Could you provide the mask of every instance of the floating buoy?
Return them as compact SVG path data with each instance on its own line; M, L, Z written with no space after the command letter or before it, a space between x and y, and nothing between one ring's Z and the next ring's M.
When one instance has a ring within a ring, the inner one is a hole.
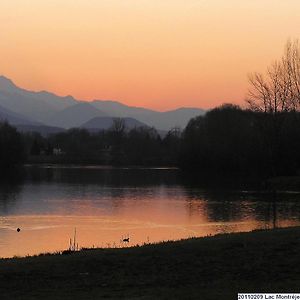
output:
M17 232L20 232L20 228L17 228Z

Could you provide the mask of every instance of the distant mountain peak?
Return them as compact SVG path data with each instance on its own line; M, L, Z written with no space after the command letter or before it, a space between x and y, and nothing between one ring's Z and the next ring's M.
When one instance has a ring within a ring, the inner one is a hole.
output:
M61 127L65 128L78 127L82 124L95 117L102 116L108 116L104 112L92 106L90 103L82 101L78 101L73 105L68 107L56 113L53 117L48 120L47 124L54 126Z
M0 75L0 90L5 91L9 91L14 90L18 87L13 83L13 81L6 77L2 75Z
M105 130L110 128L113 124L115 118L113 117L95 117L86 122L81 125L82 128L98 130ZM127 117L121 119L125 120L124 121L127 128L127 129L131 129L137 127L149 127L148 125L133 118Z
M66 99L67 100L78 101L71 95L67 95L62 97L62 98Z

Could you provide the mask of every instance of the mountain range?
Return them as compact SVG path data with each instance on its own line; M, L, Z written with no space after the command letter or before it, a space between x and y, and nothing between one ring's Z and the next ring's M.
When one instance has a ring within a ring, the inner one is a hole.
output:
M70 96L61 97L46 91L35 92L24 89L17 86L9 79L0 75L0 120L6 120L10 123L25 131L30 128L29 132L41 128L47 131L47 127L50 127L49 131L65 130L74 127L79 127L96 130L109 128L113 122L113 118L118 117L124 118L127 127L152 126L159 130L167 131L176 126L184 128L189 120L194 117L199 115L203 115L205 111L198 108L180 108L173 110L162 112L157 111L140 107L129 106L116 101L106 100L94 100L89 102L78 100Z

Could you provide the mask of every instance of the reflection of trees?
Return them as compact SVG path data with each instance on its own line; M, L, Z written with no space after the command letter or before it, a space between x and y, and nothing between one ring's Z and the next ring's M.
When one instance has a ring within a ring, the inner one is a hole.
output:
M69 193L68 197L77 199L88 200L97 207L102 205L112 213L127 207L127 200L147 198L152 201L156 195L159 199L175 197L185 202L185 211L192 218L199 220L204 218L211 222L246 221L255 221L264 222L275 227L280 225L280 220L289 219L300 220L300 209L299 194L276 194L276 202L271 192L265 193L260 192L254 193L241 192L241 190L255 190L252 185L240 185L228 178L222 182L207 179L193 182L188 179L191 177L181 177L179 170L108 168L99 168L95 167L87 168L55 168L28 168L26 182L37 184L44 182L50 186L61 185L63 194ZM19 183L14 184L8 184L0 186L0 212L4 214L10 212L15 204L22 187ZM133 204L139 206L139 200ZM44 192L50 197L50 192ZM96 201L101 200L101 205ZM150 194L157 192L161 194ZM176 194L172 188L176 189Z
M280 220L300 220L300 211L299 194L293 194L270 192L258 192L248 193L239 191L235 191L223 189L218 190L208 189L186 188L186 207L190 216L201 215L205 215L210 222L220 222L254 220L252 221L264 222L275 228L280 226Z
M142 186L177 185L179 180L178 170L170 169L158 169L136 168L130 168L88 167L81 167L31 167L27 168L27 179L34 181L43 181L78 184L82 185L87 184L97 184L103 186L114 186L118 187L125 186Z
M201 191L193 189L187 189L187 207L189 211L189 215L201 214L202 215L204 214L210 222L226 222L231 221L238 220L243 218L245 213L241 207L241 203L238 199L238 195L234 193L227 192L221 191Z
M277 203L276 199L272 202L273 218L273 228L275 229L277 226Z
M300 220L300 212L299 193L292 194L288 193L282 193L273 191L259 197L258 200L258 204L256 208L256 214L260 213L259 216L260 220L264 220L270 224L272 224L272 227L275 228L280 226L280 221L285 220Z
M55 177L57 181L61 179L59 169L56 170L51 168L35 166L31 166L26 168L26 179L28 180L36 183L41 182L51 182Z
M261 190L262 186L261 181L262 183L263 179L257 176L253 177L252 175L248 176L234 175L226 175L219 173L214 172L210 173L205 170L200 169L195 171L182 171L178 173L178 180L185 188L190 189L202 189L206 191L212 191L210 192L220 191L220 193L225 191L228 192L246 190Z
M272 223L273 228L280 226L280 220L300 220L300 211L299 194L295 193L296 194L282 193L274 191L269 194L269 200L268 205L269 213L269 217L268 219L269 223Z

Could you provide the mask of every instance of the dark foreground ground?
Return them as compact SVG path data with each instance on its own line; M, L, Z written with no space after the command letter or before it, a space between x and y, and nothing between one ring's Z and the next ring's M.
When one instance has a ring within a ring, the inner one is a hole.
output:
M250 233L233 234L146 246L138 248L95 250L83 251L68 255L54 255L15 259L0 260L0 299L107 299L233 299L237 299L237 292L300 292L300 227L270 231L258 231Z

